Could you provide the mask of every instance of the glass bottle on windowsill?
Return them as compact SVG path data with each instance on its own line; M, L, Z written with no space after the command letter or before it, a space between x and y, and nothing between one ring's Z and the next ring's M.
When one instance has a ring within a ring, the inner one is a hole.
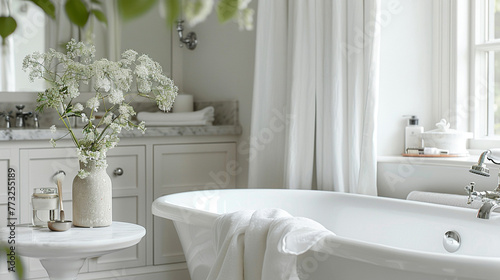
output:
M414 115L410 116L407 117L409 117L408 121L408 125L405 128L405 142L404 153L406 154L408 153L408 149L419 149L423 148L422 132L423 133L424 132L424 128L423 127L419 125L419 119Z

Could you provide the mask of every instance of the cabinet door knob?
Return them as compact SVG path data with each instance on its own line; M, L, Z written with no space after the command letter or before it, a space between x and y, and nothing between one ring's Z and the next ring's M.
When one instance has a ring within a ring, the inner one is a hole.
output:
M119 167L115 169L113 173L115 176L119 176L123 175L124 172L122 168Z

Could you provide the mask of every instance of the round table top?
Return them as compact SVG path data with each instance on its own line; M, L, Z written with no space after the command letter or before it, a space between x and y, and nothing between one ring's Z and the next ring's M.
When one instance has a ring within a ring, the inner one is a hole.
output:
M120 222L114 222L109 227L89 228L73 227L67 231L61 232L50 231L48 228L28 227L17 226L15 236L15 249L18 254L22 256L41 258L77 258L98 256L135 245L139 242L146 233L144 227L135 224Z

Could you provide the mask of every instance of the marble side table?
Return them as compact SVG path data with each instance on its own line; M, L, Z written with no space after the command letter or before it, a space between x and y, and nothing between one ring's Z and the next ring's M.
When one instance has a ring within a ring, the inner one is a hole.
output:
M84 228L74 227L67 231L63 232L52 232L47 228L25 227L18 227L16 235L16 254L23 256L36 258L40 259L41 263L48 273L51 280L63 280L76 279L78 274L86 259L90 257L96 257L132 246L140 242L146 231L143 227L135 224L120 222L113 222L111 226L99 228Z

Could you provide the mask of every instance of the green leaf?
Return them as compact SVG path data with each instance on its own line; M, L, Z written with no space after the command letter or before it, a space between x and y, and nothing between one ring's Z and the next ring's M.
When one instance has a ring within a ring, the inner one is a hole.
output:
M49 0L29 0L38 6L51 18L55 20L55 5Z
M92 9L91 11L91 15L92 13L99 21L104 23L107 24L107 19L105 14L101 11L96 9Z
M149 10L157 1L158 0L118 0L118 10L123 20L129 20L137 17L143 14Z
M238 0L220 0L217 6L217 13L219 21L219 22L223 23L227 21L235 16L238 10Z
M78 26L82 28L85 26L87 22L89 17L89 13L84 3L80 0L67 0L65 6L65 10L67 15L71 22Z
M9 16L9 17L2 16L1 18L0 16L0 36L2 37L2 41L3 41L10 35L14 32L17 27L17 25L16 21L13 17Z
M173 26L179 17L181 11L180 10L181 4L180 0L164 0L165 2L164 9L165 7L166 20L168 27Z

